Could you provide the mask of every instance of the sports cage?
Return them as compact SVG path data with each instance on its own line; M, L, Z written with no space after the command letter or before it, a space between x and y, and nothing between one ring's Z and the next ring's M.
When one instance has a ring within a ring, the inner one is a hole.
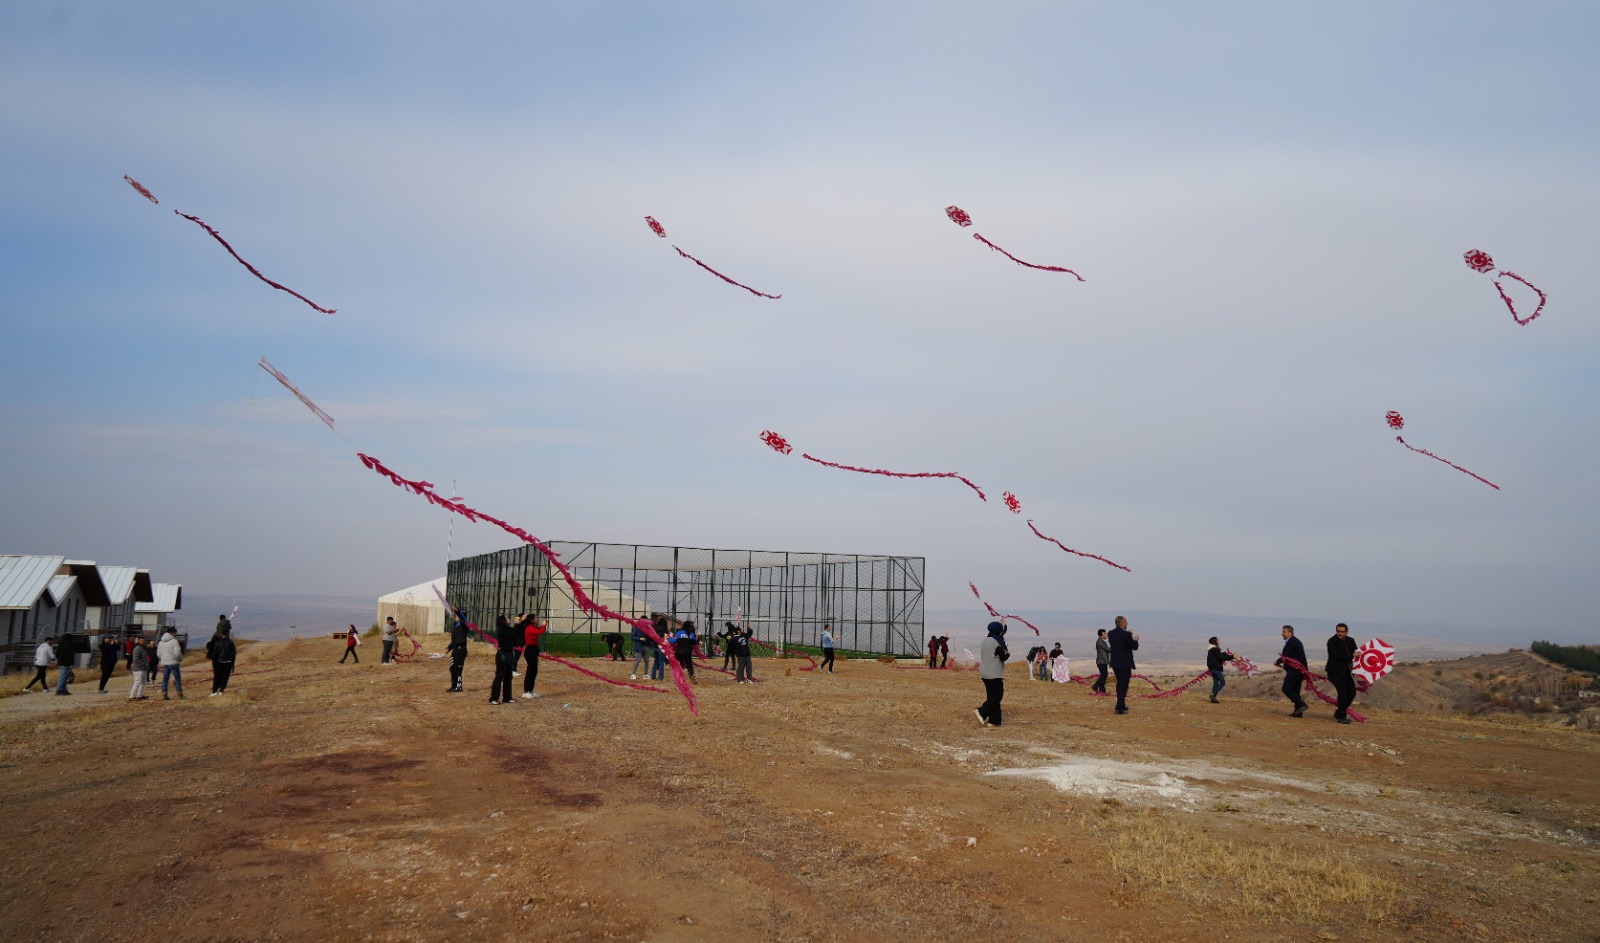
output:
M822 626L830 623L841 649L899 656L919 656L924 645L924 557L712 549L668 546L553 541L548 544L595 601L632 617L649 617L660 613L675 621L693 620L703 637L740 617L762 641L774 646L819 646ZM487 627L496 616L532 612L555 633L594 634L632 631L579 609L561 575L532 546L524 546L450 561L447 572L448 601L467 609L474 622Z

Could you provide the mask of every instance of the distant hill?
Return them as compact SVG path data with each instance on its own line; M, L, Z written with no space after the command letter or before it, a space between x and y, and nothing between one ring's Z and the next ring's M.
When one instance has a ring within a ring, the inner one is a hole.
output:
M241 638L261 640L280 640L300 636L322 635L344 630L347 625L353 624L364 630L376 619L377 601L375 596L272 595L228 596L185 594L183 610L176 614L178 623L193 633L204 632L207 637L219 614L229 614L236 605L240 609L234 621L235 633Z

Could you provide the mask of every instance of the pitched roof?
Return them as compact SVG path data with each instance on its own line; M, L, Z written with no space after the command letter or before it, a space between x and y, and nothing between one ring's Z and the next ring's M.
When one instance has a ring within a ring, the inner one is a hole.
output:
M0 609L29 609L36 603L40 595L44 593L65 559L61 556L27 555L0 555Z
M136 613L170 613L181 609L181 584L154 583L151 588L153 599L148 602L137 602L134 608Z

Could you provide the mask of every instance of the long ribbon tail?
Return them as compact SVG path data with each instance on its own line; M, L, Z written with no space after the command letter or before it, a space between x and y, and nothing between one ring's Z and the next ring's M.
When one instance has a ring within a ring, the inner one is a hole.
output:
M1534 291L1538 296L1538 303L1534 312L1525 319L1518 317L1514 303L1501 284L1498 277L1494 278L1493 283L1503 302L1517 324L1525 326L1535 319L1540 316L1547 300L1546 294L1541 290L1517 274L1507 270L1501 270L1496 275L1516 280Z
M942 472L928 473L924 472L912 473L898 472L882 469L871 469L840 464L820 459L802 452L802 458L817 464L836 469L866 474L909 479L932 478L942 478L958 480L975 492L983 501L987 502L986 496L980 487L963 476L952 472Z
M1062 550L1068 553L1091 559L1097 560L1125 572L1132 572L1129 568L1099 555L1078 551L1064 545L1057 539L1044 534L1039 531L1032 520L1028 520L1027 525L1034 534L1041 539L1055 544Z
M276 289L292 295L319 312L330 315L336 313L335 309L322 308L296 291L268 278L237 253L219 232L197 217L174 210L175 214L191 221L203 228L239 262L261 281Z
M562 665L585 675L610 684L637 690L661 693L672 693L669 689L616 680L581 666L569 660L541 652L539 660L547 660Z
M1312 671L1304 664L1295 659L1280 655L1279 660L1288 667L1300 672L1304 676L1306 688L1315 696L1329 705L1337 706L1337 700L1321 691L1314 683L1319 680L1328 683L1328 678ZM1352 708L1347 708L1346 713L1349 717L1358 722L1364 723L1367 719Z
M486 521L531 545L559 572L580 609L606 620L637 627L654 642L663 647L667 663L672 671L675 685L688 703L692 713L698 716L697 701L682 666L648 619L634 619L594 601L581 584L550 547L523 529L466 505L462 500L439 496L430 482L404 478L385 466L382 462L364 453L358 453L358 458L367 468L389 479L395 485L423 497L431 503L473 521Z
M1409 450L1428 457L1445 464L1497 490L1501 490L1498 485L1482 477L1471 471L1437 455L1428 450L1411 446L1400 436L1396 436L1396 440Z
M1004 249L993 243L978 233L973 233L974 238L994 250L999 252L1017 264L1037 270L1059 272L1073 275L1080 282L1086 281L1074 271L1060 266L1040 265L1021 260Z
M707 265L697 258L685 252L675 245L673 247L681 257L688 259L703 269L729 284L743 289L759 297L775 300L780 299L782 295L764 293L744 284L734 280Z

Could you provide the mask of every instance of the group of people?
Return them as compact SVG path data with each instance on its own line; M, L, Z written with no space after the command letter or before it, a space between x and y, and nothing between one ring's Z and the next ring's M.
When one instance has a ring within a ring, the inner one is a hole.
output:
M949 636L931 636L928 643L928 663L927 667L931 670L947 668L949 655Z
M1116 616L1112 630L1098 630L1096 642L1097 678L1089 688L1104 695L1109 673L1115 675L1116 715L1128 714L1127 694L1136 664L1134 654L1139 648L1140 636L1130 631L1126 617ZM974 710L978 720L985 727L1003 724L1004 666L1010 655L1005 643L1006 625L999 621L989 622L980 653L979 675L985 689L985 701ZM1347 713L1357 691L1353 670L1357 646L1345 623L1339 623L1327 644L1326 674L1337 693L1335 719L1344 725L1352 722ZM1304 646L1287 624L1282 629L1284 645L1276 664L1286 672L1281 690L1294 706L1290 716L1302 717L1309 706L1301 696L1308 664ZM1205 664L1212 678L1210 703L1219 703L1218 696L1226 685L1224 666L1236 656L1221 648L1218 637L1209 638ZM1047 653L1040 645L1028 653L1030 679L1049 680L1045 670L1064 657L1059 643Z
M173 691L180 700L185 698L181 671L184 649L173 627L168 626L154 642L136 634L120 642L109 632L101 634L98 649L101 671L98 692L104 694L119 662L125 660L131 677L129 700L147 700L145 685L155 680L160 670L162 699L169 700ZM36 683L42 691L49 690L46 673L53 664L59 669L55 690L56 695L71 695L69 684L76 680L73 668L74 654L71 635L42 639L35 651L34 662L35 674L22 690L28 694ZM237 647L231 636L231 621L225 616L220 616L213 635L206 645L206 656L213 666L212 697L226 692L237 657Z

